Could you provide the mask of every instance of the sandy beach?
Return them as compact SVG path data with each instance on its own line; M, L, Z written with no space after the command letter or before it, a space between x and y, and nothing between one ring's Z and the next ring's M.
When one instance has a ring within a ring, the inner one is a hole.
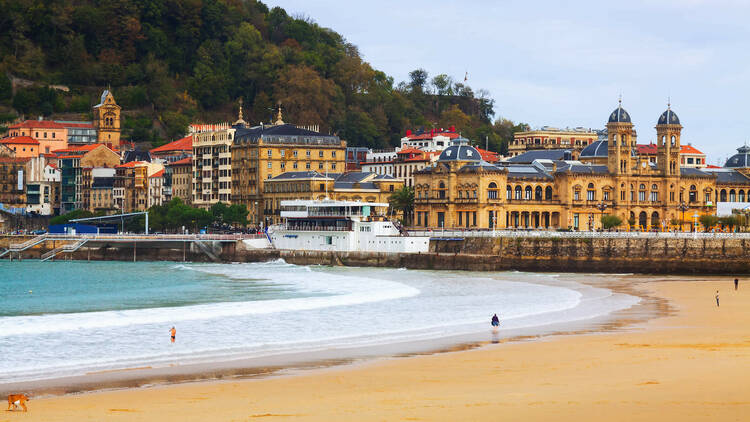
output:
M313 421L474 420L591 420L628 421L711 420L722 421L745 420L750 414L750 294L750 286L741 286L737 293L729 280L720 282L653 282L640 284L638 288L668 300L674 312L633 327L606 333L554 336L535 341L501 343L473 350L395 359L387 359L263 379L207 382L83 394L31 400L28 413L8 412L0 413L0 421L90 421L113 420L208 421L293 420ZM716 308L715 291L720 290L721 307Z

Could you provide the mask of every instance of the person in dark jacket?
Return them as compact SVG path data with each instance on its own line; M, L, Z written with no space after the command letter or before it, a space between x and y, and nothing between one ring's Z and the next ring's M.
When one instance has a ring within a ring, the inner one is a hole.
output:
M494 327L498 327L500 323L499 319L497 315L498 314L494 314L491 321L491 325Z

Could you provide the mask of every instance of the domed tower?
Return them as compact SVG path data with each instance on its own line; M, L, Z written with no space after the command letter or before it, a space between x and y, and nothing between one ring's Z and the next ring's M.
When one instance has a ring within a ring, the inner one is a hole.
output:
M632 174L635 164L636 133L633 127L629 113L621 107L621 98L617 107L610 115L606 126L608 133L607 163L610 174L617 174L621 175Z
M678 117L671 109L671 104L668 103L668 108L659 118L656 126L657 136L657 163L659 171L666 176L679 176L680 172L680 153L681 147L680 142L680 138L682 126Z

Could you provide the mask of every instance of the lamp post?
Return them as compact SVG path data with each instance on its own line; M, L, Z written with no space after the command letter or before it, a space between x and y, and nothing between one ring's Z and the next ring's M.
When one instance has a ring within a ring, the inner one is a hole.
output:
M682 218L680 223L681 229L682 230L683 229L685 212L689 208L687 204L683 201L684 202L681 202L678 208L681 210L682 214Z
M598 208L603 217L605 209L606 210L608 206L609 205L605 204L603 201L596 205L597 210ZM602 227L603 229L603 226Z

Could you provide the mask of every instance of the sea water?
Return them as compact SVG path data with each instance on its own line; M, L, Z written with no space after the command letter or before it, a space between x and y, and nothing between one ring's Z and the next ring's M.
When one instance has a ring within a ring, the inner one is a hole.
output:
M0 262L0 357L0 383L76 375L94 371L217 361L337 348L356 347L445 337L485 330L493 313L499 313L505 330L591 318L634 305L638 298L559 279L552 275L510 272L484 273L290 265L280 260L267 263L217 264L147 262L135 263L109 262ZM177 342L169 343L169 328L176 326Z

